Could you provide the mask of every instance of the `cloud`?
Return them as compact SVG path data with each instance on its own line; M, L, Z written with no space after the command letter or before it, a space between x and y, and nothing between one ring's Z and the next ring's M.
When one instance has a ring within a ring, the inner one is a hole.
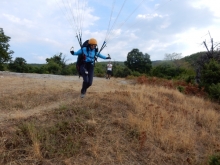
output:
M110 54L116 60L125 61L128 53L135 48L139 49L141 52L150 54L152 60L156 60L163 59L165 54L174 52L183 54L183 56L205 50L201 43L203 40L210 40L209 35L205 35L209 32L215 41L219 41L220 35L219 31L220 25L220 11L218 7L220 4L219 0L193 0L186 0L182 1L178 0L154 0L146 1L138 0L126 2L122 9L123 1L115 1L115 5L113 9L113 0L108 3L102 0L86 0L82 1L64 0L40 0L36 1L16 0L6 1L8 0L1 0L0 12L1 25L6 35L11 37L10 45L11 49L15 51L14 56L24 57L29 62L36 62L45 63L45 59L57 53L61 52L71 58L72 62L77 58L73 56L69 56L69 50L72 45L76 50L80 48L76 36L77 31L82 29L82 37L83 41L93 37L97 39L100 47L107 36L107 47L103 49L103 54ZM76 16L81 13L83 15L77 24L81 21L82 28L77 29L73 14ZM81 6L77 7L77 2L81 2ZM73 10L72 14L69 10Z
M23 18L25 19L22 19L13 15L5 14L2 15L10 22L14 24L16 24L16 26L24 26L28 28L31 28L35 26L33 22L30 20Z
M165 16L161 15L160 15L156 13L152 14L148 14L144 15L139 14L137 17L137 19L149 19L147 20L153 19L157 17L162 18Z

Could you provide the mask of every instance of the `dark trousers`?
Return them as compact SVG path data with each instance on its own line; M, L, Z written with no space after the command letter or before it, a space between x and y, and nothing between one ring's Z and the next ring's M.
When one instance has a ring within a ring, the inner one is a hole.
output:
M94 68L93 64L89 63L84 63L86 64L81 65L80 69L81 75L82 73L83 80L81 92L83 94L85 94L88 88L92 85L94 72Z

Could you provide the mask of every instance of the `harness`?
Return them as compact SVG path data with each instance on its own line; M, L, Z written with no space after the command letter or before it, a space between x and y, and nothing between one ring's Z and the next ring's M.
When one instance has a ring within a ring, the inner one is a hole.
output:
M94 67L95 65L95 61L97 61L97 58L98 48L95 48L95 53L94 60L90 62L86 62L85 59L86 61L86 57L88 57L92 59L93 57L91 54L89 49L90 49L89 47L88 40L84 42L81 47L82 53L80 56L79 54L77 60L76 64L76 68L78 72L79 77L79 79L81 75L82 77L82 74L80 70L80 69L83 64L85 68L86 67L86 63L91 63L92 65L92 62ZM84 49L82 48L86 47L86 52L88 53L84 53Z

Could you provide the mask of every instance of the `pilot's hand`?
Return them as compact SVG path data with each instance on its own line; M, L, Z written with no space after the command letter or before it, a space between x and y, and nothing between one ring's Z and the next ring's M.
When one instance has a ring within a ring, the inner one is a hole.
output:
M73 56L74 54L74 47L71 47L70 52Z
M74 51L72 50L69 52L73 55L74 55Z

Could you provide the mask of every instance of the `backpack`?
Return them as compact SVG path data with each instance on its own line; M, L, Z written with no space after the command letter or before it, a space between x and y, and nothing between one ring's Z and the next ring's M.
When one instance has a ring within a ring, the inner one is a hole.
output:
M80 79L80 76L82 76L82 72L81 74L80 69L81 65L83 65L86 58L86 56L83 52L83 54L79 55L78 56L76 64L76 69L78 73ZM87 53L89 50L89 42L88 44L89 40L87 40L82 44L81 49L84 47L86 47ZM97 61L97 57L95 56L94 64L95 66L95 61ZM99 48L95 48L96 52L97 55L98 49Z

